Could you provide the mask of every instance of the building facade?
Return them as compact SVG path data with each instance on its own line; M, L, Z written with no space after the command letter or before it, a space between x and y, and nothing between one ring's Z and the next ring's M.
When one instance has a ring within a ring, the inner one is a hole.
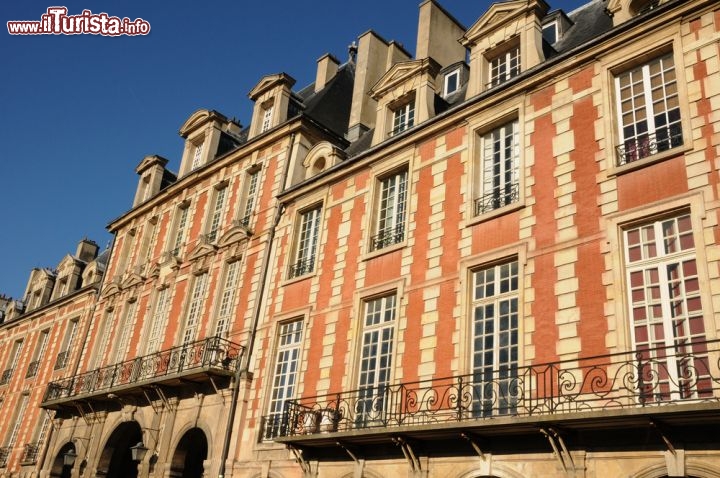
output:
M356 39L344 63L329 54L318 59L316 82L298 90L287 73L265 76L249 94L255 110L245 127L215 111L197 110L179 130L186 144L177 175L168 170L166 158L148 155L136 168L139 178L132 209L108 225L115 237L102 282L65 296L41 285L51 273L35 270L24 301L47 306L16 313L0 327L8 377L2 405L5 428L5 476L201 477L283 478L412 477L720 477L720 443L717 439L720 356L716 305L720 297L718 238L720 67L720 6L713 1L594 0L572 12L553 10L542 0L512 0L493 4L469 27L462 25L435 0L420 4L415 56L370 30ZM24 383L13 370L29 372L46 342L67 353L70 368L44 371ZM34 444L38 458L27 461L21 443ZM20 337L36 337L35 352L21 346ZM66 340L73 322L83 340ZM33 417L21 427L18 415Z

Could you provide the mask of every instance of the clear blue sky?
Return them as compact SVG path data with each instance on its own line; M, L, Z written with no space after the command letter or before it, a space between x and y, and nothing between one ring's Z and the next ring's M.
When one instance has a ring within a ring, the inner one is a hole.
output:
M264 75L285 71L297 80L296 90L314 80L317 58L328 52L345 62L349 43L371 28L388 40L397 40L414 54L419 0L391 0L243 1L231 0L155 2L134 0L46 2L28 0L1 2L0 7L0 213L0 293L21 298L32 267L55 267L66 253L74 253L78 240L88 236L103 248L112 240L104 226L130 208L138 178L133 170L146 154L158 154L170 159L169 169L177 171L184 142L176 132L193 111L201 108L214 109L247 125L252 107L247 94ZM17 20L39 20L49 6L67 6L69 14L80 14L84 9L119 17L142 18L152 25L148 36L107 37L92 35L10 36L5 22ZM489 0L439 0L467 28L488 8ZM569 11L585 2L581 0L552 1L551 7Z

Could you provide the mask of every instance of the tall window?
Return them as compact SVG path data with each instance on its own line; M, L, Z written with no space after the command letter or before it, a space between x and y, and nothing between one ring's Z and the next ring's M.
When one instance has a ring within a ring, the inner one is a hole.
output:
M40 333L34 355L33 360L29 365L26 374L26 378L30 378L35 376L38 372L39 366L47 348L48 343L49 339L49 330L44 330L40 332Z
M361 427L373 422L384 418L385 405L384 400L386 388L390 380L392 361L396 308L396 296L394 294L365 301L359 379L359 399L356 406L357 426Z
M407 197L407 181L408 173L406 169L385 177L379 181L378 218L376 229L376 234L371 241L371 250L377 250L403 241L405 237L406 207Z
M518 120L515 120L490 131L482 136L482 149L481 188L479 196L475 199L474 212L479 215L519 201L519 143Z
M641 399L656 401L704 396L711 392L708 371L708 360L704 345L697 343L705 340L703 313L691 218L688 213L628 229L624 232L625 244L625 255L632 336L635 349L642 356L644 385Z
M246 177L243 212L240 221L243 226L248 227L254 210L258 186L258 182L260 174L260 170L255 170L252 172L248 172Z
M303 275L312 272L314 268L319 236L320 219L321 207L319 206L301 213L300 218L299 231L297 239L297 245L294 263L290 266L289 277L291 278Z
M125 309L124 316L120 325L119 330L120 335L115 346L112 363L118 363L124 359L129 345L133 329L133 324L137 307L137 300L127 303Z
M492 87L499 85L512 78L519 75L521 71L520 48L518 45L495 56L489 60L490 71L489 72L489 86Z
M74 319L69 321L68 326L63 343L61 351L57 355L55 366L56 370L64 368L67 365L72 348L78 331L79 319Z
M683 143L682 131L677 82L673 56L672 52L615 76L615 82L620 141L618 148L618 161L620 165L635 161L678 146Z
M170 303L171 295L169 286L157 291L150 328L146 345L146 353L150 354L159 351L161 346L166 323L168 315L168 308Z
M109 309L106 313L102 326L102 330L99 334L100 339L99 344L94 352L93 364L93 368L98 368L100 365L110 342L110 337L114 323L114 309Z
M159 228L157 226L158 218L154 218L150 219L146 225L145 231L143 235L143 246L142 258L143 264L148 264L152 259L153 246L156 241L156 237Z
M412 100L394 109L393 110L393 128L390 135L396 135L410 128L414 125L415 107L414 97Z
M267 131L271 128L272 124L273 108L272 104L271 104L264 108L263 113L261 129L260 131L261 133Z
M180 207L177 212L176 218L176 222L174 230L173 247L171 252L174 256L178 256L182 247L184 244L189 212L189 205L184 207Z
M264 429L263 438L270 439L278 435L281 431L285 400L294 398L300 361L303 323L301 319L280 325L278 343L268 412Z
M22 394L19 399L18 407L17 408L12 427L7 435L6 444L7 447L13 447L17 440L21 426L23 422L24 414L26 410L28 404L29 398L29 394Z
M472 359L474 378L473 412L479 416L513 413L517 402L516 389L518 358L518 261L514 261L484 268L473 272L473 280Z
M194 146L193 159L191 165L191 170L194 170L201 166L202 162L203 144L203 143Z
M214 336L225 336L229 328L232 317L239 275L240 261L238 260L231 263L227 264L226 268L224 281L220 299L220 303L217 320L215 326Z
M199 322L204 306L206 292L208 280L208 273L206 272L195 277L195 281L193 287L188 309L188 312L182 338L182 343L186 344L196 340L198 332Z
M16 367L19 360L23 345L23 339L14 341L9 357L7 365L5 369L0 377L0 385L7 384L10 380Z
M211 216L210 217L207 235L209 241L216 241L220 227L225 206L227 191L227 186L223 186L216 190L214 205Z

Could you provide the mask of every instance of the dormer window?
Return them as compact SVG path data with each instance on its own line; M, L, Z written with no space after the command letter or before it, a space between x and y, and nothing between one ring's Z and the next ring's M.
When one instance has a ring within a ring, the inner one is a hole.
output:
M271 128L272 124L273 107L272 103L264 107L262 123L261 128L261 133L267 131Z
M542 26L543 27L542 31L543 39L552 45L557 42L558 38L558 22L554 21Z
M460 83L460 68L452 71L445 75L444 88L444 92L443 96L447 97L449 95L453 93L459 89Z
M392 137L410 128L414 125L415 113L415 106L414 97L412 99L393 109L393 128L391 134Z
M194 146L193 160L191 166L191 170L194 170L201 166L202 162L203 143L201 143Z
M508 49L504 49L494 55L489 57L489 78L488 87L494 87L503 83L520 74L521 70L520 49L520 45L516 43Z

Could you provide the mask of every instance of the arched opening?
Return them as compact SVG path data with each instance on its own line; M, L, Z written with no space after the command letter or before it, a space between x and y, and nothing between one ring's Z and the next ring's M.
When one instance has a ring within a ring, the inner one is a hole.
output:
M171 470L171 476L182 478L202 478L204 471L204 462L207 458L208 450L208 444L207 439L203 431L198 428L192 428L185 433L179 441L172 460Z
M137 478L138 474L138 462L132 460L131 447L142 441L142 432L140 426L136 421L121 423L112 433L108 439L102 452L98 465L98 474L105 474L106 478Z
M65 465L65 455L69 453L74 454L76 453L74 444L68 441L59 451L53 461L50 472L50 477L55 478L70 478L73 465Z

